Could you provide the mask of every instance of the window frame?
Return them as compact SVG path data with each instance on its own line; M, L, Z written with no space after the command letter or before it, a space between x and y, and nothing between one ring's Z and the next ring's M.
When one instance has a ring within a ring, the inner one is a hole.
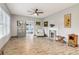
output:
M0 35L0 39L8 35L9 33L10 35L10 15L4 11L5 10L0 7L0 16L1 18L0 19L1 23L0 21L0 26L3 26L1 27L0 28L0 33L1 31ZM2 28L2 32L1 30Z

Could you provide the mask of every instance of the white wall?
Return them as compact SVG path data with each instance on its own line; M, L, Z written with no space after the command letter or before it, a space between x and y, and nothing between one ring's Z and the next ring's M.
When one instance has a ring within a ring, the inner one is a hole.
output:
M12 24L11 27L11 33L12 31L11 35L14 36L18 35L17 34L17 22L15 21L23 19L21 20L28 20L26 21L31 20L35 21L33 22L40 21L43 23L45 21L48 21L49 25L48 26L51 24L55 24L55 25L52 29L56 30L57 32L56 31L57 35L61 35L66 37L65 41L67 41L68 35L69 34L70 34L74 33L79 35L79 28L78 27L79 23L79 19L78 21L79 17L79 4L77 5L76 5L61 11L47 17L40 20L40 19L33 18L24 16L14 15L11 16L11 21L12 19L11 24ZM70 13L71 13L71 28L64 28L64 15L69 13ZM50 27L43 27L43 25L43 24L39 27L40 26L33 26L36 28L34 29L41 28L42 26L45 30L45 31L49 37L49 31Z
M9 32L9 35L6 36L0 39L0 49L5 45L10 38L11 36ZM4 4L0 4L0 6L3 10L4 9L5 12L9 14L10 14L10 13L6 5Z
M17 15L11 15L11 36L17 36L17 20L30 21L34 21L34 24L33 23L34 27L34 31L35 30L39 27L37 26L35 26L36 25L35 22L38 21L42 21L37 18L33 18L25 16ZM33 32L35 33L35 31ZM40 25L40 27L41 27L41 26Z
M36 34L38 30L38 29L42 29L43 28L42 24L43 26L43 19L40 19L36 18L35 21L35 36ZM36 25L36 22L40 22L40 25Z
M44 19L45 22L46 20L50 23L49 24L53 23L51 24L55 24L55 27L52 28L57 30L57 35L61 35L66 37L65 41L67 41L68 35L69 34L75 33L75 34L79 35L79 4L77 5L73 6L70 8L63 10L52 15L45 18ZM70 13L71 13L71 28L64 28L64 15L69 13ZM45 28L47 31L48 32L47 28ZM49 28L49 27L48 26L48 28ZM78 42L79 44L79 41Z

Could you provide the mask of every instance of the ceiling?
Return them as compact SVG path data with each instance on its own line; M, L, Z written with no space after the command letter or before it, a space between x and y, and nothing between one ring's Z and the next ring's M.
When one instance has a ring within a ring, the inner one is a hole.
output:
M13 14L20 15L24 16L35 17L41 18L46 17L60 11L70 7L76 4L77 3L7 3L7 5L12 15ZM40 16L29 15L31 14L27 11L34 9L36 9L37 8L43 11L45 13L38 15Z

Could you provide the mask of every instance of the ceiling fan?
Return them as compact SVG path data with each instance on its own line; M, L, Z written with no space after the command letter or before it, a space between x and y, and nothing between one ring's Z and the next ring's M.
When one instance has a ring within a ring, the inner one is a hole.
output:
M30 15L35 15L39 16L39 14L43 14L45 12L38 10L40 9L35 8L37 9L31 9L34 11L27 11L31 13Z

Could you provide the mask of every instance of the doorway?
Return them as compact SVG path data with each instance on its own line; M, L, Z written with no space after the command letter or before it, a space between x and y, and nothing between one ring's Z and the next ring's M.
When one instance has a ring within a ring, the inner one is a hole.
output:
M29 20L30 21L26 20L28 21L22 20L18 20L17 23L17 36L20 37L21 37L34 36L34 21L31 21Z
M34 21L26 21L26 37L30 36L30 37L34 36Z

